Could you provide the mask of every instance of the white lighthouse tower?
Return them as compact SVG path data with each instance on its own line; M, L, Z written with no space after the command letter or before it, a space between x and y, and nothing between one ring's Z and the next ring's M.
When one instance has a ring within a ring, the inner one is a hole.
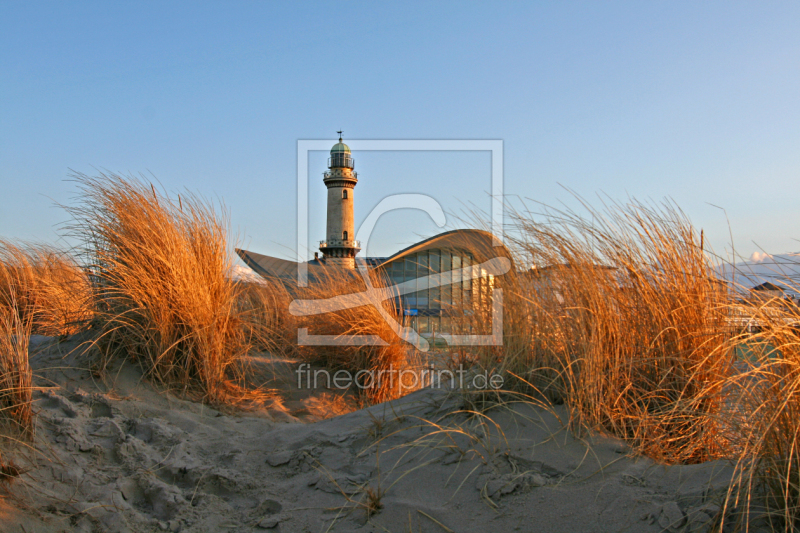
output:
M324 182L328 189L326 241L320 241L320 251L324 254L325 264L347 268L355 268L355 256L360 250L360 243L355 240L353 196L354 188L357 183L357 174L354 170L354 162L349 147L342 142L341 131L339 131L339 142L332 147L328 164L329 170L324 173Z

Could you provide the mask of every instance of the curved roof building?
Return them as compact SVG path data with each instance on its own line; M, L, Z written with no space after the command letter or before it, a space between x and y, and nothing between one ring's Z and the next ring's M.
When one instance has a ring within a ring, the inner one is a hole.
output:
M455 322L467 312L491 309L492 292L500 283L500 277L514 267L511 256L504 246L494 246L492 234L483 230L461 229L439 234L407 247L381 262L376 268L383 273L388 283L402 289L395 299L395 309L404 316L404 323L412 327L421 334L449 333L455 330Z

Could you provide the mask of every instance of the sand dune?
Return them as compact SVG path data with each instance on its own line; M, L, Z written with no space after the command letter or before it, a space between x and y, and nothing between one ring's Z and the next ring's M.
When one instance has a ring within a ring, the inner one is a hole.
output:
M130 363L111 369L104 382L93 375L76 337L60 344L48 337L33 338L31 362L42 390L36 393L36 453L21 451L28 459L27 472L12 485L14 496L2 502L0 530L20 532L93 531L129 532L174 531L198 532L271 530L289 532L352 531L498 531L706 531L718 510L733 469L725 461L692 466L661 466L646 458L630 456L622 441L595 435L578 435L566 429L567 413L563 408L545 409L524 402L494 407L481 416L465 411L464 396L454 390L424 389L400 399L324 420L313 413L314 395L299 396L288 379L280 380L289 400L264 403L244 411L224 412L156 390Z

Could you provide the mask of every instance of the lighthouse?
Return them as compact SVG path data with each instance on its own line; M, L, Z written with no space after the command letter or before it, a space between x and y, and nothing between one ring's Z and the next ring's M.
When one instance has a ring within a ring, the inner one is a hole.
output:
M323 175L323 180L328 190L326 240L320 242L320 250L323 254L326 265L337 266L350 269L355 268L355 256L360 250L360 243L355 240L353 191L357 183L357 174L354 170L354 161L349 147L342 142L341 131L339 131L339 141L332 147L328 161L328 169Z

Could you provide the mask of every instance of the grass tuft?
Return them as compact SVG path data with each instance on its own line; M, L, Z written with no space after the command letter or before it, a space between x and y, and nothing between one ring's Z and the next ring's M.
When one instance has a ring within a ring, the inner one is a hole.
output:
M503 287L503 345L477 349L479 366L505 375L507 388L533 389L556 403L565 403L571 410L573 423L598 429L627 441L640 452L667 463L696 463L728 454L727 442L719 438L722 382L731 372L731 332L727 322L729 297L725 286L719 282L690 222L674 204L650 206L632 200L625 204L612 204L599 211L584 202L585 214L547 208L535 216L528 211L513 211L507 241L518 269L496 281Z
M23 434L31 434L33 430L32 409L32 373L29 365L28 352L32 321L28 318L20 318L19 304L13 291L0 299L0 417L10 420Z
M206 402L222 403L239 393L234 385L241 367L234 364L251 349L260 330L257 318L242 300L244 286L230 278L231 256L227 243L227 220L215 212L213 205L191 194L184 195L177 201L157 193L151 184L113 174L94 177L78 174L75 178L81 191L80 204L69 209L75 221L71 229L85 240L88 266L94 292L94 324L98 332L98 345L106 358L117 356L136 360L150 377L174 389L198 395Z
M735 416L731 417L731 423L741 437L742 445L738 453L736 484L732 487L728 503L729 507L743 509L736 524L746 530L750 524L759 521L767 524L772 531L796 531L800 526L800 309L793 300L777 299L767 302L757 299L750 299L738 304L738 312L750 317L758 327L754 332L742 335L740 339L743 350L750 356L739 361L740 373L730 379L731 397L735 399ZM790 288L797 293L798 285Z
M91 291L87 275L70 256L49 246L34 244L17 244L7 241L0 240L0 297L7 301L13 297L18 318L24 322L31 321L32 333L50 336L67 336L87 328L92 317Z
M342 342L319 346L298 346L298 353L301 358L311 363L323 366L333 371L344 370L356 379L363 377L356 389L369 403L378 403L397 398L415 389L414 384L417 380L412 356L413 350L400 338L386 321L380 311L374 305L359 305L345 309L316 315L297 316L292 324L293 328L307 328L310 335L326 335ZM322 301L353 295L366 290L366 285L355 271L332 270L318 274L317 282L298 292L297 299ZM350 336L370 336L379 341L375 344L360 345L348 343ZM373 270L370 274L373 287L384 287L386 282ZM389 300L380 303L385 313L394 313Z

